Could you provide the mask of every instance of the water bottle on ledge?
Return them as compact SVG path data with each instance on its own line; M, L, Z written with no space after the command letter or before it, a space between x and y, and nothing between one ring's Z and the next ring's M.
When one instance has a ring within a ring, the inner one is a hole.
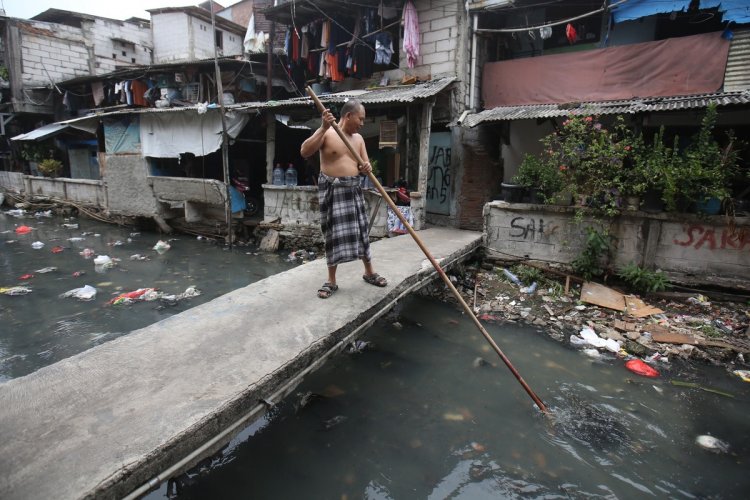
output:
M272 180L272 185L285 185L285 176L284 171L280 163L277 163L273 171Z
M297 186L297 172L292 163L289 163L288 167L285 174L285 184L288 186Z

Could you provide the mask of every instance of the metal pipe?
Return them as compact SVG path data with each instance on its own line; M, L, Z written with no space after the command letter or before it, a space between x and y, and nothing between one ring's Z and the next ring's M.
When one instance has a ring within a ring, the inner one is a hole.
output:
M476 98L475 94L477 63L477 40L478 18L478 14L474 13L473 16L472 43L471 54L472 52L471 61L470 97L469 107L473 110L476 110L475 100Z

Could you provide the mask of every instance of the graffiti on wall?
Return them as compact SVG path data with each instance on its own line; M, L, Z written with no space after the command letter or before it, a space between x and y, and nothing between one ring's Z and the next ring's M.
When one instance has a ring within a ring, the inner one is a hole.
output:
M674 244L685 247L691 247L697 250L703 248L711 250L743 250L750 247L750 234L745 230L734 232L727 227L718 232L713 228L700 225L691 225L683 228L683 234L673 240Z
M511 238L534 239L537 234L541 237L547 236L548 237L555 233L558 228L559 227L555 225L551 227L547 223L546 227L544 219L540 218L537 220L533 218L517 217L511 219L509 235Z
M426 207L428 212L436 213L450 216L451 180L452 182L451 161L452 150L451 143L451 135L448 131L430 134L428 176L427 182Z

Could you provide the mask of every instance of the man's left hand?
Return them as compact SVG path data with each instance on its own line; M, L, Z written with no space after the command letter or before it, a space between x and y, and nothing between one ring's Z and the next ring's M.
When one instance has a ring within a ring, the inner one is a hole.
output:
M367 162L363 165L359 165L359 169L360 173L365 174L372 172L372 168L371 163Z

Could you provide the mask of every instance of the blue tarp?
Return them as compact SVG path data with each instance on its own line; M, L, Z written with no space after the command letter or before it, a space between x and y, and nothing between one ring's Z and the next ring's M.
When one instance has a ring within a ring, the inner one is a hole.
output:
M690 0L628 0L627 2L613 9L613 16L615 23L638 19L656 14L687 10L691 2ZM746 0L701 0L699 5L701 9L714 8L718 6L724 21L732 21L738 24L750 23L750 2Z
M243 194L233 186L230 185L229 187L231 202L231 212L234 213L239 212L246 209L246 201Z
M130 153L141 153L141 148L139 118L138 116L125 116L121 117L112 117L104 119L104 126L105 146L106 152L111 154Z

